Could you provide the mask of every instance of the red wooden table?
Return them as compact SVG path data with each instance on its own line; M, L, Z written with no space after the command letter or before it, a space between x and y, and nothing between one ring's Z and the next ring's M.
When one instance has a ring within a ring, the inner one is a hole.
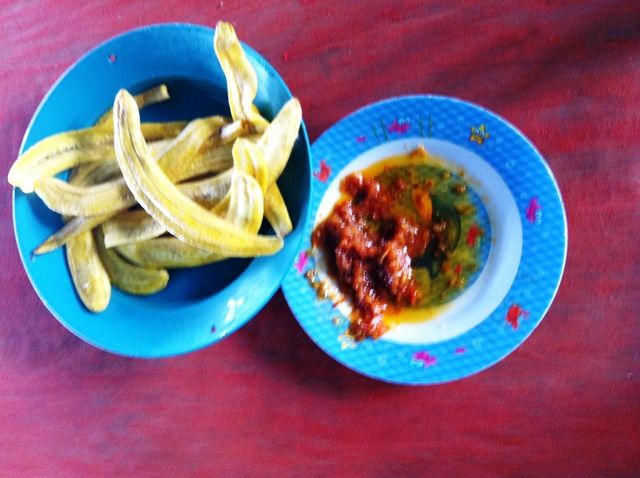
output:
M41 304L24 273L13 238L10 186L0 191L0 476L577 476L640 476L640 152L640 1L419 2L237 1L4 1L0 3L2 58L0 65L0 176L6 177L32 113L51 84L80 54L115 34L149 23L181 21L214 25L219 18L233 21L242 38L273 63L302 102L311 140L352 110L385 97L409 93L437 93L461 97L484 105L512 121L537 145L556 175L566 204L570 236L566 271L556 300L539 328L514 354L485 372L451 384L419 388L394 386L367 379L342 367L318 349L297 325L280 292L245 328L211 348L177 358L147 361L116 357L85 344L62 327Z

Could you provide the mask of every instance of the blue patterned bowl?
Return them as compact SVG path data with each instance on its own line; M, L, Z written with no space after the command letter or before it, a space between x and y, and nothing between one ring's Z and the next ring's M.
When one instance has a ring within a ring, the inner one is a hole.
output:
M390 99L365 107L340 121L321 136L312 147L314 176L309 215L296 261L282 283L285 296L301 326L323 350L343 364L370 377L401 384L434 384L463 378L495 364L520 345L542 320L557 291L565 263L567 244L566 216L558 187L548 166L533 145L510 123L483 108L457 99L435 96L409 96ZM315 224L330 211L337 198L337 185L344 176L386 157L410 151L420 144L454 169L462 168L469 180L485 235L480 249L481 265L470 286L433 320L400 325L377 340L353 341L346 332L348 308L318 298L307 277L309 272L324 273L316 254L310 254L310 237Z

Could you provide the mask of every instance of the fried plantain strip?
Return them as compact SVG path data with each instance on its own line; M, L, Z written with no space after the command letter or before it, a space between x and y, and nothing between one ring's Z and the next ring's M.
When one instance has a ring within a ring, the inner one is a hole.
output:
M105 244L108 248L139 241L155 238L166 232L165 228L143 210L123 211L102 224L105 240ZM177 186L182 192L205 208L210 209L223 199L229 190L232 176L232 169L213 177L181 184Z
M261 151L269 172L268 186L265 192L265 203L264 210L265 216L278 236L283 237L291 231L293 226L287 208L280 191L275 181L282 173L290 156L299 131L301 120L301 107L298 99L292 98L282 108L257 142L257 147Z
M164 83L144 91L140 94L136 94L134 98L139 108L142 108L149 105L165 101L170 99L167 87ZM111 108L102 115L96 123L96 125L104 125L110 123L112 123L113 119L112 109Z
M54 176L61 172L83 163L113 159L115 155L113 147L113 135L112 126L107 125L54 134L36 143L19 156L10 169L8 175L8 182L15 187L19 187L24 193L30 193L34 191L35 183L42 178ZM187 122L170 122L168 123L144 123L142 127L144 137L148 142L177 136L185 126Z
M186 268L199 266L216 262L226 259L226 257L193 246L174 237L159 237L153 239L117 246L114 250L128 261L141 266L147 267L172 269L173 268Z
M111 284L106 270L99 257L91 230L85 230L68 241L66 245L66 257L73 283L77 293L81 300L90 311L99 312L107 308L111 294ZM81 185L87 179L83 174L83 166L79 166L70 173L70 182L75 185Z
M140 129L139 113L135 101L126 90L121 90L116 97L114 106L116 155L125 181L141 206L173 235L195 246L220 255L243 257L272 254L281 249L283 243L281 238L251 234L214 215L181 193L150 156Z
M137 209L132 211L125 211L119 214L115 217L103 223L102 228L104 235L105 246L108 248L154 238L160 236L166 232L165 228L154 219L143 209Z
M66 256L73 282L80 299L91 312L99 312L105 309L109 303L111 292L111 287L108 275L97 253L93 237L91 231L85 231L70 240L66 245Z
M130 192L122 178L119 178L92 186L77 186L66 182L54 177L50 177L39 180L35 186L35 192L50 209L64 215L81 216L89 216L102 215L129 207L135 203L135 199Z
M191 121L180 134L158 159L158 165L173 182L178 182L206 173L209 166L215 169L219 168L221 162L230 161L230 147L219 144L225 141L233 141L234 137L223 140L221 136L225 126L229 126L226 118L221 116L204 119L196 119ZM205 153L206 149L215 147L216 152Z
M242 171L255 178L260 186L262 193L266 191L270 181L267 165L261 150L257 145L249 140L242 138L238 138L234 143L232 153L235 171Z
M115 216L119 212L115 211L100 215L90 216L76 216L68 218L64 226L49 237L33 251L34 256L50 252L65 244L68 240L84 231L92 229ZM77 167L72 170L73 183L88 186L112 179L116 176L121 176L119 166L115 160L97 163L85 163ZM150 150L153 154L159 154L171 140L161 140L149 144Z
M290 233L293 227L285 202L277 185L274 182L266 191L265 196L264 215L278 236L283 237Z
M261 116L253 104L258 88L258 84L256 72L246 56L233 27L230 23L219 21L216 26L214 38L214 49L225 76L227 84L229 106L234 120L248 120L253 126L256 132L263 132L269 123Z
M33 255L41 255L55 250L65 244L74 237L86 231L89 231L102 223L112 217L115 213L92 216L76 216L67 221L64 226L49 237L33 251Z
M137 235L137 241L131 241L117 245L116 250L128 260L135 263L149 267L179 268L186 267L192 267L219 261L225 259L223 255L215 254L193 246L176 238L154 238L142 239L142 235ZM262 222L262 193L259 185L254 178L242 172L234 171L234 176L231 188L232 191L226 216L235 225L251 232L257 232ZM139 224L138 219L132 216L131 221L132 225ZM158 224L151 217L147 216L153 223ZM140 213L145 211L135 211Z
M135 204L135 200L122 177L103 183L89 186L79 186L73 185L54 177L47 177L36 182L35 189L36 193L50 209L61 214L75 216L89 216L102 215L123 210ZM179 181L201 173L205 163L197 161L196 168L191 168L192 158L196 158L198 150L211 136L216 134L226 122L225 118L218 116L204 119L195 119L187 125L177 138L164 148L164 153L158 158L158 163L172 180ZM220 154L224 155L225 150L223 148Z
M271 182L276 181L282 173L287 163L292 151L292 149L299 132L302 116L300 103L296 98L292 98L285 104L267 128L262 136L258 141L258 146L262 152L268 168Z
M228 207L224 218L231 224L241 229L250 233L257 233L262 223L264 211L264 197L260 186L256 179L249 175L241 171L234 171L231 184Z
M100 228L96 228L94 232L94 239L97 251L112 284L121 290L128 293L138 295L148 295L159 291L165 288L169 279L168 271L161 269L135 266L124 260L115 250L106 248L103 241L102 233Z
M182 172L174 182L177 182L205 175L220 173L227 170L233 166L232 149L233 140L226 140L228 143L219 144L223 139L217 135L209 139L203 144L195 155L187 160L181 162ZM167 169L163 168L164 172Z
M222 200L229 191L233 173L233 169L229 169L214 176L198 180L180 183L178 187L183 193L202 206L208 209L212 208Z

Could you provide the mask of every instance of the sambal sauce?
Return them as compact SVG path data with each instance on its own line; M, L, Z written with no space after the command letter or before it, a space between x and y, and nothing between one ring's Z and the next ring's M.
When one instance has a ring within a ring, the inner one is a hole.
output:
M375 168L376 175L368 171L351 173L339 183L342 196L327 218L315 227L312 237L312 247L323 249L330 272L341 290L351 301L353 308L349 330L354 339L377 338L386 332L385 314L396 313L406 307L417 308L445 302L464 285L465 279L477 266L477 256L467 251L456 254L459 244L464 245L465 241L459 241L463 226L468 226L469 217L461 221L461 216L473 216L474 210L466 196L466 186L458 177L439 167L431 165L406 165L394 166L392 160L383 168ZM427 155L421 148L405 156L415 158L416 153Z
M354 308L360 312L351 323L350 331L357 340L367 337L378 337L384 333L383 314L389 305L409 305L417 302L419 292L413 279L411 260L425 252L431 234L429 224L415 222L408 218L395 214L392 206L394 201L393 191L381 185L377 180L366 178L359 172L346 177L341 185L342 192L348 196L336 206L331 215L314 230L312 241L313 245L322 247L329 255L329 261L340 285L353 295Z

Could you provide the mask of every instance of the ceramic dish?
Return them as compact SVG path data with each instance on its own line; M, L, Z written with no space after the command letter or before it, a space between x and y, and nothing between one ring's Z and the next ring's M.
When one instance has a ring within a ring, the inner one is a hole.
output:
M62 249L33 259L30 254L36 246L63 225L58 215L49 211L38 197L14 190L13 207L15 232L19 250L27 273L41 300L62 324L82 339L98 347L119 354L142 357L161 357L184 353L210 345L233 332L253 317L276 291L298 248L310 190L310 159L308 138L303 124L291 158L279 182L294 224L294 231L286 238L284 248L274 256L249 260L234 259L203 267L172 271L168 287L161 292L147 297L132 296L113 290L110 304L104 312L94 315L84 307L74 291ZM187 119L214 114L228 114L225 79L213 51L214 29L186 24L162 24L134 30L116 37L96 47L67 70L46 95L30 123L21 148L21 152L39 140L53 133L90 126L112 105L115 94L122 87L135 93L161 83L167 83L171 98L168 102L147 107L142 112L142 119L148 121ZM266 118L271 119L292 95L276 71L255 51L244 45L247 54L257 73L259 88L255 103Z
M312 147L314 176L309 215L296 261L282 283L287 302L303 328L322 349L341 363L363 374L386 381L407 384L432 384L456 380L484 369L504 358L524 341L540 322L548 309L557 290L565 263L567 244L566 218L558 187L548 166L530 141L505 120L481 107L457 99L434 96L409 96L389 99L366 107L340 121L321 136ZM348 309L318 297L308 278L310 272L326 275L319 255L310 251L310 237L315 225L331 210L339 195L338 184L347 173L360 170L384 158L409 152L419 144L453 170L462 170L468 180L484 237L479 253L480 265L466 289L433 319L398 325L377 340L353 341L347 333Z

